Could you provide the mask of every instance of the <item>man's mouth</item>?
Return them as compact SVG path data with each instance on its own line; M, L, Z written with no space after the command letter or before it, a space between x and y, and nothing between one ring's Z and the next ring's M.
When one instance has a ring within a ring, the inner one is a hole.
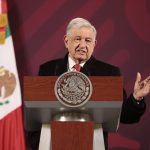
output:
M85 50L79 49L75 51L78 52L82 54L83 52L84 54L88 52Z

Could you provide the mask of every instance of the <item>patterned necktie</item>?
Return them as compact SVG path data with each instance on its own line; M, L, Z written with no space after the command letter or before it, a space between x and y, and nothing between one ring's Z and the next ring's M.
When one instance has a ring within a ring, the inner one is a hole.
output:
M81 68L80 64L76 64L72 67L76 69L76 71L79 71L79 73Z

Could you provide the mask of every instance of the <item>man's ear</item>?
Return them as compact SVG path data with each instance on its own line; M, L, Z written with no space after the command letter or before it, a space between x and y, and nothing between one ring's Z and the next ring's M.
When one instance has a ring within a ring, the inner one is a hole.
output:
M64 37L64 43L66 48L68 48L68 38L66 34Z

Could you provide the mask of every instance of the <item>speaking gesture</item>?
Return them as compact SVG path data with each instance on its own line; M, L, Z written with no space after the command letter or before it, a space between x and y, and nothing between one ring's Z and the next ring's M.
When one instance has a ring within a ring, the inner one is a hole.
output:
M135 82L133 95L135 99L140 101L141 100L142 100L144 96L148 95L150 92L150 76L148 76L145 80L141 81L141 75L138 71L136 81Z

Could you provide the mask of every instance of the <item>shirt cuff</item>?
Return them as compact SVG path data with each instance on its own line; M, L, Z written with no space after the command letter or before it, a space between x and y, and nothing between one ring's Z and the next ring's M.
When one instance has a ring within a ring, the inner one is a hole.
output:
M132 99L134 103L135 104L140 105L144 103L144 98L143 96L141 100L136 100L133 95L132 93Z

